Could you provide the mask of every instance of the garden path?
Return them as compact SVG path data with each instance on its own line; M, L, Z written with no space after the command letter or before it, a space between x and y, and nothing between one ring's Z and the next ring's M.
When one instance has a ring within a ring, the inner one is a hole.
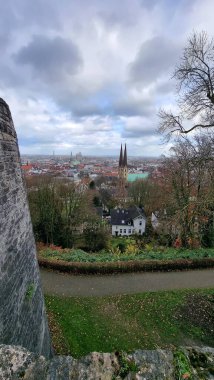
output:
M214 288L214 269L209 269L173 272L160 272L150 273L150 272L107 275L74 275L40 269L43 288L45 294L63 296L100 296L141 293L149 291L172 290L190 288Z

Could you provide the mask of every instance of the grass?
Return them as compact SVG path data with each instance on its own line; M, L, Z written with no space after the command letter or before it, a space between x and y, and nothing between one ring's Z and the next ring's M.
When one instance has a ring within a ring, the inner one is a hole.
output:
M39 251L39 257L51 260L60 260L68 262L96 263L126 261L130 261L161 260L166 260L189 259L193 259L214 258L214 248L181 249L169 248L164 248L162 247L154 249L148 249L141 250L136 253L121 253L117 251L114 253L104 250L97 253L88 253L80 249L63 249L55 247L45 247Z
M191 379L192 377L192 373L190 363L186 356L183 352L182 350L177 350L174 354L174 361L176 373L176 380L181 380L186 378L187 379Z
M182 345L202 344L213 346L214 342L213 320L214 312L214 290L201 290L195 291L183 290L179 291L148 293L121 296L84 298L73 297L69 298L62 298L46 296L46 307L52 319L51 331L54 317L53 342L57 353L71 354L75 357L79 357L93 351L107 352L120 351L129 352L138 349L155 349L159 347L163 348ZM196 313L200 317L195 320ZM64 342L61 341L64 336ZM204 320L204 324L200 322Z

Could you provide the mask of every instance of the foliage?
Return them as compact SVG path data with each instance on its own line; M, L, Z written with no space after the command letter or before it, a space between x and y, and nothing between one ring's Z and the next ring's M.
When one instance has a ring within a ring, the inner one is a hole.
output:
M95 183L93 180L89 183L89 189L94 190L96 188Z
M42 241L46 243L51 243L55 242L57 244L61 243L61 238L62 220L61 209L62 205L61 201L57 196L54 187L50 184L43 183L37 190L31 190L29 193L29 202L35 235L37 240Z
M133 256L138 254L139 253L139 249L137 245L133 243L132 244L128 244L126 247L125 252L126 255L130 255Z
M196 369L198 374L201 379L210 378L211 375L211 378L214 374L214 367L213 363L210 359L206 353L201 353L203 352L198 353L194 348L192 348L189 356L190 362L193 368Z
M164 186L168 195L168 200L165 214L160 215L160 220L165 228L165 234L166 232L172 237L178 235L181 239L182 245L188 247L190 240L198 240L199 244L205 242L204 233L209 223L212 231L213 221L214 197L213 155L214 143L214 134L209 134L205 135L201 134L195 136L192 140L188 139L179 140L172 149L173 155L169 158L165 160L164 167L167 174Z
M191 366L189 361L186 356L183 352L182 350L176 350L174 354L175 369L176 371L175 375L176 379L177 380L189 379L190 380L192 379L192 375Z
M44 248L39 251L39 258L50 258L57 259L70 262L87 262L91 263L96 262L114 262L119 260L122 261L126 261L165 260L191 259L214 258L214 248L183 249L181 249L158 247L156 248L150 244L146 245L144 250L137 251L137 248L135 244L128 244L124 253L121 253L118 247L113 247L109 250L103 250L97 253L88 253L83 250L79 249L63 249L60 247L48 247Z
M146 215L151 215L152 211L156 210L162 207L164 199L164 193L158 183L154 183L152 180L148 179L145 179L141 180L137 180L130 184L129 187L128 192L129 190L129 195L133 200L133 204L144 208L145 210Z
M84 244L85 249L93 252L108 248L110 238L110 234L109 233L108 228L103 222L98 219L93 219L95 220L92 220L88 223L86 225L83 232Z
M196 345L201 343L208 345L212 344L210 336L203 334L203 327L200 328L195 324L194 319L189 323L182 319L177 321L176 315L181 305L185 305L187 297L200 293L202 295L213 294L213 290L201 290L193 291L187 290L181 291L159 292L152 292L134 295L130 295L105 297L88 297L80 298L76 297L62 298L46 296L46 304L47 310L53 314L69 346L69 350L74 357L79 357L93 351L104 352L123 351L127 352L142 348L149 349L165 348L175 346L186 345L190 339ZM192 314L196 313L197 309L193 309Z
M28 195L31 214L35 236L37 241L41 241L47 244L53 244L64 247L69 248L73 247L75 243L83 232L84 227L87 223L87 229L92 219L96 219L95 210L90 190L84 194L78 191L78 188L71 182L65 180L60 182L53 178L49 178L47 179L38 177L36 182L35 178L33 182L28 183Z
M93 198L93 203L95 207L101 207L102 205L102 203L99 197L100 196L95 195Z
M139 368L134 361L126 357L126 355L122 352L118 352L120 353L117 353L119 364L120 364L120 368L118 372L117 376L120 376L123 380L131 371L131 373L135 373L139 371Z
M126 273L143 272L168 271L187 270L209 268L214 268L214 258L190 259L164 260L135 260L121 261L119 257L115 261L105 262L95 262L97 261L89 262L70 262L57 259L46 259L39 257L39 265L42 267L54 270L61 271L65 273L86 274L105 274Z
M112 254L119 259L122 253L118 246L112 246L110 250L110 254Z
M151 222L151 218L148 218L146 223L145 232L143 236L143 239L145 243L150 243L152 240L154 236L154 230Z
M125 241L122 240L118 243L117 248L121 251L119 252L124 253L126 250L126 245Z
M35 292L35 285L34 283L30 283L27 288L25 296L25 298L28 302L29 301L32 299Z
M99 192L102 204L110 211L110 209L114 208L117 204L116 198L115 200L109 190L105 189L100 189Z
M214 209L210 210L209 215L207 218L207 223L204 223L201 230L201 241L203 246L206 247L214 247Z

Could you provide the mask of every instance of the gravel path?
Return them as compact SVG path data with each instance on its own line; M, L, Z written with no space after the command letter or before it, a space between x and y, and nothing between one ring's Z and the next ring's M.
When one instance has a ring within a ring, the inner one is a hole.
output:
M133 273L98 276L99 275L73 275L50 271L41 268L41 275L44 293L49 295L70 296L99 296L140 293L148 291L171 290L189 288L199 288L214 287L214 269L197 270L177 272L166 272L144 273Z

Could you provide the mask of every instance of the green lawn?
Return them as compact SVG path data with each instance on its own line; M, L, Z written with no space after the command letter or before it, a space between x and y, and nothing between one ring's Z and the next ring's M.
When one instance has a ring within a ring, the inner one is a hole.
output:
M202 290L194 291L187 290L183 291L155 292L124 296L81 298L61 298L46 296L46 305L50 319L53 342L57 353L64 354L70 353L75 357L79 357L93 351L109 352L118 351L132 351L136 349L154 349L158 347L168 347L182 345L202 344L214 346L214 290Z

